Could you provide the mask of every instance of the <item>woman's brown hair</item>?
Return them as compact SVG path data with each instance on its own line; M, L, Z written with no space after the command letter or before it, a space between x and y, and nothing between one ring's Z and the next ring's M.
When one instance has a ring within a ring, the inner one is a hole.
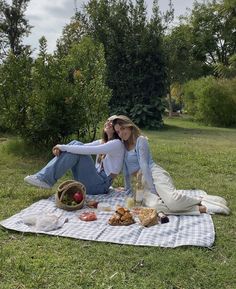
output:
M141 130L139 128L131 119L124 115L117 115L113 120L113 127L117 124L121 126L122 127L126 128L130 128L132 132L130 140L126 141L127 143L130 142L133 144L137 143L136 142L136 140L141 134Z
M116 132L115 131L114 129L113 136L111 139L108 139L108 136L103 127L102 134L102 143L105 143L109 141L109 140L116 139L120 139L120 138ZM105 159L105 154L100 154L97 158L97 162L99 163L101 162L104 157ZM118 116L114 115L110 117L106 120L106 122L109 121L113 121L113 119L114 119Z

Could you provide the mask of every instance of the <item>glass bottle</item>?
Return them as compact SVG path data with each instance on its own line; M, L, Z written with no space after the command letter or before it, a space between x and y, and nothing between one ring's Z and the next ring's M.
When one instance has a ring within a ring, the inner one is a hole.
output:
M131 197L127 197L126 200L126 206L129 210L130 209L136 205L136 198L137 182L137 178L136 174L131 176L131 187L132 195Z
M142 204L144 193L144 188L142 180L142 173L139 171L136 176L135 194L135 202L137 206L141 206Z

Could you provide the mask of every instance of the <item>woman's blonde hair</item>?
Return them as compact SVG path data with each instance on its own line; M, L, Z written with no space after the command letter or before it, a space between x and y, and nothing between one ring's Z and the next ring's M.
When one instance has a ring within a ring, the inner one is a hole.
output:
M131 134L132 142L135 143L136 143L136 139L141 135L141 130L139 128L131 119L124 115L118 115L114 118L113 119L113 126L115 126L117 124L121 126L121 127L130 128L131 128L132 133Z

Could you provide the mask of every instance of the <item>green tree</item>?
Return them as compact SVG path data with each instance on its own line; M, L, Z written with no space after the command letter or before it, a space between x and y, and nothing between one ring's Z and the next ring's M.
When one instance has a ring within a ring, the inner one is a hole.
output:
M80 139L87 137L87 140L92 140L95 136L99 123L107 114L107 105L110 95L110 90L106 87L104 79L105 79L106 67L103 48L101 44L97 44L88 38L83 38L79 44L74 44L65 57L59 58L51 55L46 52L46 45L45 38L40 39L40 52L32 70L32 78L33 86L32 93L29 98L27 110L27 128L22 133L23 137L31 142L49 145L68 141L72 134L77 134Z
M97 41L103 44L105 52L105 57L107 65L107 74L106 83L112 90L112 96L109 105L110 109L110 113L121 113L130 115L140 126L158 127L162 125L162 115L164 108L162 98L166 92L166 70L162 39L163 35L163 28L159 9L154 10L153 15L150 20L147 16L147 8L144 0L129 1L127 0L90 0L84 8L84 13L76 14L69 25L63 30L63 35L58 44L57 55L66 55L69 47L76 42L80 42L83 35L88 35ZM158 0L153 6L157 8Z
M68 54L70 49L75 43L79 43L82 39L82 37L88 34L88 27L87 20L85 16L85 15L78 11L76 11L75 15L72 17L70 23L63 28L62 35L58 40L57 43L57 47L56 54L58 57L62 57Z
M193 42L195 49L193 52L196 59L203 62L212 69L212 74L215 64L221 63L227 67L229 64L229 58L236 53L236 24L235 5L232 7L234 1L216 2L218 1L210 1L206 3L201 3L195 2L194 7L188 20L189 25L192 27Z
M29 95L31 94L32 84L30 74L31 76L32 61L27 52L23 52L17 56L10 52L0 67L0 100L1 104L0 109L0 126L18 133L25 129L26 123L26 112L28 100Z
M227 66L221 63L216 64L215 66L215 70L218 76L220 76L222 78L235 78L236 76L236 53L229 58L229 62Z
M231 78L236 77L236 55L235 50L233 50L232 54L229 58L228 62L224 63L220 62L215 65L215 71L220 77ZM234 29L233 33L235 34L236 24L236 8L235 10L236 4L236 0L224 0L223 4L221 7L221 11L222 15L224 15L227 20L226 23L227 21L226 27L230 27L228 26L234 27Z
M185 100L186 108L194 118L198 121L204 122L209 125L218 126L230 126L236 124L236 100L235 96L236 78L232 79L218 79L211 76L203 77L196 80L192 80L187 83L184 87L184 96Z
M113 91L110 103L110 110L114 113L121 113L130 115L139 126L147 126L155 128L162 125L162 114L163 110L162 97L165 93L166 84L165 65L162 47L162 41L161 26L156 26L147 18L147 14L145 2L141 0L135 2L122 0L103 0L99 1L95 0L91 0L86 6L86 10L89 27L89 33L96 39L104 45L108 71L107 78L107 84Z
M103 45L94 41L89 37L84 37L79 44L74 44L70 50L68 56L65 58L66 66L72 69L74 81L74 95L77 95L81 107L77 114L78 122L82 120L83 122L83 127L77 126L77 132L81 135L85 134L89 140L93 140L95 138L99 123L101 121L108 115L108 105L111 95L111 91L106 84L106 64Z
M11 5L4 0L0 0L0 38L1 58L5 57L9 48L14 55L18 55L22 53L22 51L27 47L22 44L23 38L29 34L32 27L29 25L28 21L25 17L25 13L28 4L30 0L13 0Z
M172 116L172 88L173 84L179 83L181 85L187 81L191 79L196 79L201 76L205 74L205 65L200 61L195 59L193 55L194 46L192 39L192 30L190 26L184 23L172 28L169 33L165 36L164 40L165 46L165 51L167 59L168 85L168 96L169 112L169 116Z
M234 71L235 37L236 26L235 15L235 0L229 0L225 1L210 1L202 3L195 1L193 10L188 15L180 18L180 24L172 28L166 30L165 41L165 49L168 66L168 91L169 113L171 116L172 110L171 103L172 105L171 89L172 85L176 83L182 84L191 79L196 79L200 77L214 74L220 76L234 77Z

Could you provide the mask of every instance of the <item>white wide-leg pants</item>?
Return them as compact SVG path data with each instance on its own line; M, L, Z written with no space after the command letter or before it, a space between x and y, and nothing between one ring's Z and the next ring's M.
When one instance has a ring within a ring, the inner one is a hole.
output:
M158 195L155 195L145 190L144 195L144 203L146 206L156 208L158 212L162 211L166 214L183 215L199 215L200 213L198 207L202 199L197 197L192 197L186 194L187 190L177 190L174 185L171 177L168 172L158 165L154 164L151 170L154 183ZM203 197L206 193L203 191Z

